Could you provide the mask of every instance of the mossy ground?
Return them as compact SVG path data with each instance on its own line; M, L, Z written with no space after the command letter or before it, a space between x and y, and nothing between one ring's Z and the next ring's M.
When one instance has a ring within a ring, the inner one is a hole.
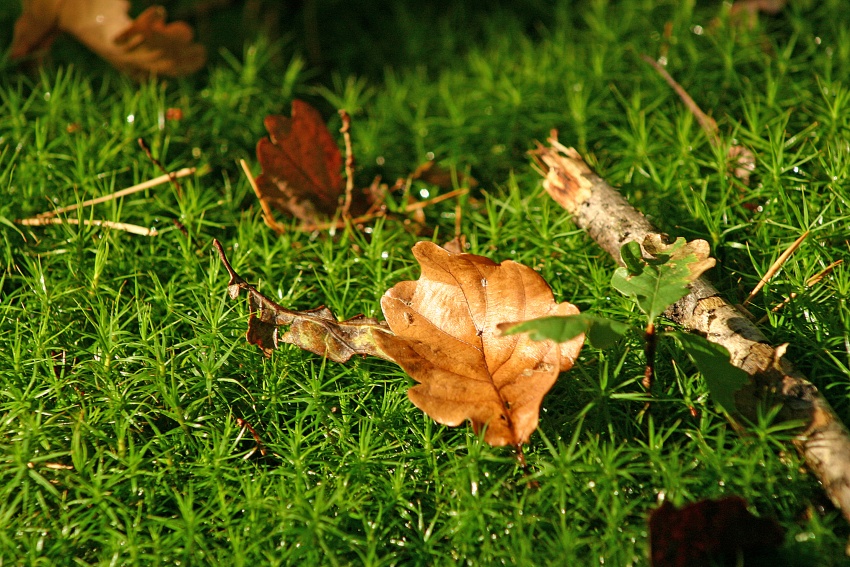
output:
M609 286L615 265L546 196L525 152L554 129L659 226L672 235L707 239L720 263L709 274L730 301L741 301L779 254L806 229L812 235L749 307L759 318L794 291L800 295L761 326L774 344L789 343L788 356L823 392L845 421L850 421L850 272L842 266L811 290L806 279L847 254L850 231L850 22L840 1L797 1L751 28L729 25L725 3L597 1L454 6L374 5L333 18L338 2L319 2L324 67L307 62L305 32L297 18L271 40L246 32L229 36L213 16L197 21L204 38L231 51L212 51L209 66L193 78L135 85L67 40L41 72L27 76L5 61L0 79L0 259L3 269L0 311L0 552L3 564L94 564L647 565L647 515L662 497L677 504L736 493L789 530L780 555L792 565L840 565L849 530L789 443L794 433L766 417L742 437L717 413L702 380L674 345L661 344L652 409L645 413L642 346L634 339L605 352L586 347L576 368L562 377L545 400L539 429L526 449L527 469L521 469L510 450L488 447L467 428L448 429L432 422L405 398L411 382L395 365L372 359L337 365L289 347L266 359L244 340L247 306L226 296L227 277L210 244L214 237L225 243L235 268L282 304L300 309L326 304L339 316L380 316L379 296L397 281L419 277L409 249L417 239L454 236L455 200L425 209L430 234L414 234L400 220L379 221L366 231L272 234L262 221L252 192L236 162L244 157L259 172L253 152L266 113L286 113L294 96L312 101L338 129L335 106L351 111L360 185L379 173L392 182L429 158L479 179L479 188L463 200L462 228L474 253L529 263L551 283L557 298L622 321L639 322L634 305ZM72 219L102 219L158 228L156 238L75 224L22 228L11 221L117 190L161 174L135 143L141 136L168 170L197 165L208 173L65 216ZM666 56L668 70L718 122L724 146L740 142L754 150L758 166L747 187L729 175L725 147L714 148L668 85L639 56ZM258 459L255 442L240 420L253 425L270 454ZM16 4L0 9L7 46ZM167 108L181 109L181 120L166 120ZM415 184L414 191L434 196L436 188Z

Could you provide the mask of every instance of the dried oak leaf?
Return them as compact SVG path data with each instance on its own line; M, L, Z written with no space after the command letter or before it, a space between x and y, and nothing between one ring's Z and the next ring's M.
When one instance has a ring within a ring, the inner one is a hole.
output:
M387 323L360 316L341 322L325 307L300 312L285 309L256 290L234 271L218 241L213 241L230 276L229 295L234 298L243 290L248 293L251 312L246 339L269 355L282 341L342 363L355 354L375 356L396 362L419 383L407 392L412 402L441 424L456 426L468 418L477 432L486 425L485 441L493 445L519 445L527 441L537 425L540 404L560 372L571 368L583 344L583 335L563 343L530 340L527 334L504 336L497 330L498 323L554 315L576 315L579 309L568 303L555 304L551 289L532 268L510 261L499 264L478 255L451 253L430 242L419 242L412 251L423 268L420 280L398 283L383 296L381 304ZM280 327L289 327L285 333L280 333Z
M165 23L165 9L159 6L151 6L134 21L128 16L129 4L126 0L23 0L23 12L15 24L10 56L13 60L32 55L38 60L47 52L56 36L62 32L69 33L121 71L137 77L152 75L180 76L194 72L204 65L206 58L204 47L193 42L193 31L185 22Z
M651 555L651 566L656 567L696 567L714 565L735 565L739 554L746 556L767 552L781 545L785 532L774 520L756 517L748 511L746 501L736 495L716 500L704 500L687 505L678 510L668 501L652 512L649 519Z
M307 103L300 100L293 100L291 116L269 115L263 120L270 137L261 139L257 145L257 155L263 171L255 180L259 192L258 197L271 206L308 223L314 222L320 217L332 217L336 211L345 188L345 183L341 173L343 159L336 142L326 126L321 114ZM365 195L354 193L353 212L365 210Z
M401 282L386 292L381 301L382 310L393 335L376 335L378 346L420 384L408 390L409 400L441 424L456 426L469 419L477 432L486 425L485 441L492 445L521 445L537 427L539 410L543 397L553 385L559 373L572 367L583 343L583 335L560 345L550 341L532 341L527 334L503 336L496 326L503 321L518 321L551 315L576 315L579 309L568 303L556 304L550 287L533 269L512 261L497 263L487 258L471 254L453 254L431 242L418 242L412 252L423 269L419 280Z

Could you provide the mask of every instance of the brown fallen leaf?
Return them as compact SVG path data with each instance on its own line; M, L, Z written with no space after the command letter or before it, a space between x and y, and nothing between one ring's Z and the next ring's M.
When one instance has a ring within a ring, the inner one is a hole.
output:
M280 234L287 228L272 218L271 209L276 209L303 221L302 230L323 230L333 227L341 227L350 222L355 225L389 215L384 200L389 189L377 176L370 186L359 190L354 189L354 159L350 134L351 118L345 110L339 110L346 151L345 180L340 173L343 163L342 154L319 112L307 103L297 99L292 102L291 117L279 115L267 115L263 123L270 135L257 143L257 155L263 172L254 179L246 165L242 165L262 206L265 224ZM466 186L424 201L417 201L409 194L407 206L400 213L410 215L415 223L424 224L424 207L465 194L478 183L474 178L461 174L453 175L430 160L421 165L407 178L398 179L392 190L409 190L412 182L417 180L446 189L452 188L454 180ZM341 218L327 222L338 214Z
M69 33L121 71L137 77L152 75L179 76L195 72L204 65L206 58L204 47L193 42L193 30L183 22L165 23L165 9L159 6L149 7L135 21L128 16L129 4L128 0L23 0L23 12L15 24L10 56L14 60L32 55L38 62L46 54L56 36L62 32Z
M559 373L572 367L583 344L583 335L560 345L550 341L531 341L527 334L503 336L496 326L504 321L519 321L543 316L577 314L579 309L568 303L556 304L550 287L533 269L512 261L497 263L487 258L471 254L453 254L428 241L415 244L412 252L423 269L419 281L403 281L392 288L382 297L381 306L393 335L375 335L379 346L420 384L407 391L411 401L439 423L455 427L469 419L477 432L486 425L485 441L492 445L522 445L537 427L539 410L543 397L553 385Z
M583 343L583 335L563 344L530 340L527 334L503 336L496 326L505 321L519 321L543 316L578 314L578 309L567 302L556 304L551 290L543 279L529 267L508 260L500 264L481 256L449 252L431 242L419 242L412 251L423 268L419 281L403 281L386 292L381 302L386 323L360 316L341 322L325 307L300 312L288 310L264 296L234 271L217 240L213 242L230 276L229 294L234 299L241 290L248 291L250 313L247 340L269 354L283 341L341 363L356 355L370 355L396 362L420 384L408 390L410 401L440 423L454 427L469 419L477 432L487 425L484 440L493 445L522 445L537 427L540 404L560 372L572 368ZM279 326L289 327L282 335Z
M746 501L735 495L716 500L702 500L677 509L667 501L651 513L649 520L652 567L693 567L736 564L735 558L741 555L752 559L754 555L770 551L782 544L785 530L773 520L757 517L748 511Z
M256 179L258 198L274 208L291 215L307 223L314 223L321 218L333 217L340 205L340 198L345 190L345 182L341 174L343 159L336 142L326 126L321 114L306 102L293 100L291 116L270 115L263 120L270 137L261 139L257 145L257 155L263 171ZM353 192L350 207L353 213L360 214L368 208L368 201L365 192Z

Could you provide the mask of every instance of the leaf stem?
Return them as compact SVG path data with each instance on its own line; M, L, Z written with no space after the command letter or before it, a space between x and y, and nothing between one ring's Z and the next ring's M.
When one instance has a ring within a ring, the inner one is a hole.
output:
M240 165L247 178L249 183L258 199L262 210L262 216L266 225L278 234L282 234L286 231L286 227L275 220L270 205L264 197L246 161L241 158Z
M655 327L654 322L650 321L646 327L645 336L645 351L646 365L644 378L641 384L648 390L650 390L654 380L654 366L657 343L657 335L655 331Z

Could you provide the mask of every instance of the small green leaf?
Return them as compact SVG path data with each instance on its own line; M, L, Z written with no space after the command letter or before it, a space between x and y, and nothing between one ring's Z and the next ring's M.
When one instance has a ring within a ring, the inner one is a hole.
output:
M712 398L726 413L736 413L734 394L748 383L749 377L747 373L731 363L729 351L724 347L711 342L701 336L678 331L666 333L676 339L693 362L706 381Z
M653 243L656 258L647 260L640 256L640 246L634 242L626 243L621 250L621 256L627 267L617 269L612 278L612 286L623 294L635 297L639 307L647 316L651 323L668 307L689 293L688 284L714 264L714 260L708 257L707 243L703 248L701 240L688 243L682 238L678 238L672 245L658 245L649 237L646 244Z
M623 323L602 317L586 314L567 316L554 316L535 319L516 324L509 323L498 326L506 334L514 334L527 331L532 340L544 340L548 339L558 342L565 342L583 333L587 334L587 339L594 348L604 349L610 347L628 331L629 326Z
M639 307L647 316L650 321L654 321L669 306L688 294L687 282L681 278L682 273L675 270L663 270L656 266L647 266L649 269L638 275L633 275L625 268L618 268L612 278L611 285L623 294L635 297Z

